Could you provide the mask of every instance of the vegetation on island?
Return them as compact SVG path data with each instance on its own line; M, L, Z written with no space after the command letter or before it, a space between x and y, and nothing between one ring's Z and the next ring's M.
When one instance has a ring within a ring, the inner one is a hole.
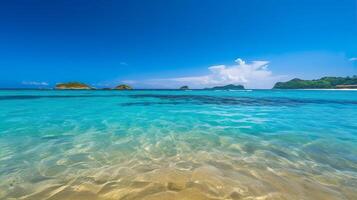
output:
M320 79L310 80L304 80L296 78L286 82L280 82L276 83L273 89L336 89L353 88L357 88L357 76L354 76L350 77L324 77Z
M185 86L180 87L180 90L189 90L189 87L185 85Z
M88 85L80 82L69 82L65 83L60 83L56 84L55 90L56 89L91 89L93 88Z
M245 89L243 85L238 85L228 84L230 85L221 86L217 86L210 88L204 88L207 90L241 90Z
M132 87L128 85L122 84L123 85L119 85L114 88L116 90L132 90L133 88Z

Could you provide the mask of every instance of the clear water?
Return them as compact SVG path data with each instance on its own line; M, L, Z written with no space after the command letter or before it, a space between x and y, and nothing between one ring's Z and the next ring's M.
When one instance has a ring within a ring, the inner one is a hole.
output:
M357 91L336 91L255 90L251 91L0 91L0 199L77 199L214 199L357 199Z

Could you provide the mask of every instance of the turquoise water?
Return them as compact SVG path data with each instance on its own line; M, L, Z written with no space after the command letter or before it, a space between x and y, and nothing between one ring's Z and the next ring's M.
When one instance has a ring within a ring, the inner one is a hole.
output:
M0 91L0 199L179 199L357 199L357 124L357 91L295 90L252 90L247 91Z

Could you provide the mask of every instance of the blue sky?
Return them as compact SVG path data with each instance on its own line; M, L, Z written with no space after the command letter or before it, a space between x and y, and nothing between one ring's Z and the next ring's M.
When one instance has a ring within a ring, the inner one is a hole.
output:
M309 79L324 76L345 76L357 74L357 36L357 0L253 0L245 1L233 0L229 1L167 0L142 1L78 0L25 0L0 1L0 87L51 87L58 82L75 81L82 81L97 87L107 87L122 83L128 83L138 88L174 88L184 84L197 88L230 83L243 84L249 88L269 88L277 81L286 80L296 77Z

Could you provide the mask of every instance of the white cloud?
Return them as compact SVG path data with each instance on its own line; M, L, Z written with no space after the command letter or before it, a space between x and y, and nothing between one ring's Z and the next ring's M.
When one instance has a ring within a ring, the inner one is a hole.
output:
M357 61L357 57L353 57L348 60L350 61Z
M120 62L119 64L123 66L127 66L129 64L125 62Z
M268 69L268 65L269 61L254 61L247 63L238 57L233 65L219 65L208 67L209 73L201 76L193 76L181 77L165 79L158 79L150 80L147 84L155 85L164 84L165 87L178 87L181 85L188 85L192 88L200 88L231 84L241 84L248 88L272 88L275 83L287 77L283 76L276 76Z
M50 85L46 82L31 81L22 81L22 84L25 85L40 86L47 86Z

